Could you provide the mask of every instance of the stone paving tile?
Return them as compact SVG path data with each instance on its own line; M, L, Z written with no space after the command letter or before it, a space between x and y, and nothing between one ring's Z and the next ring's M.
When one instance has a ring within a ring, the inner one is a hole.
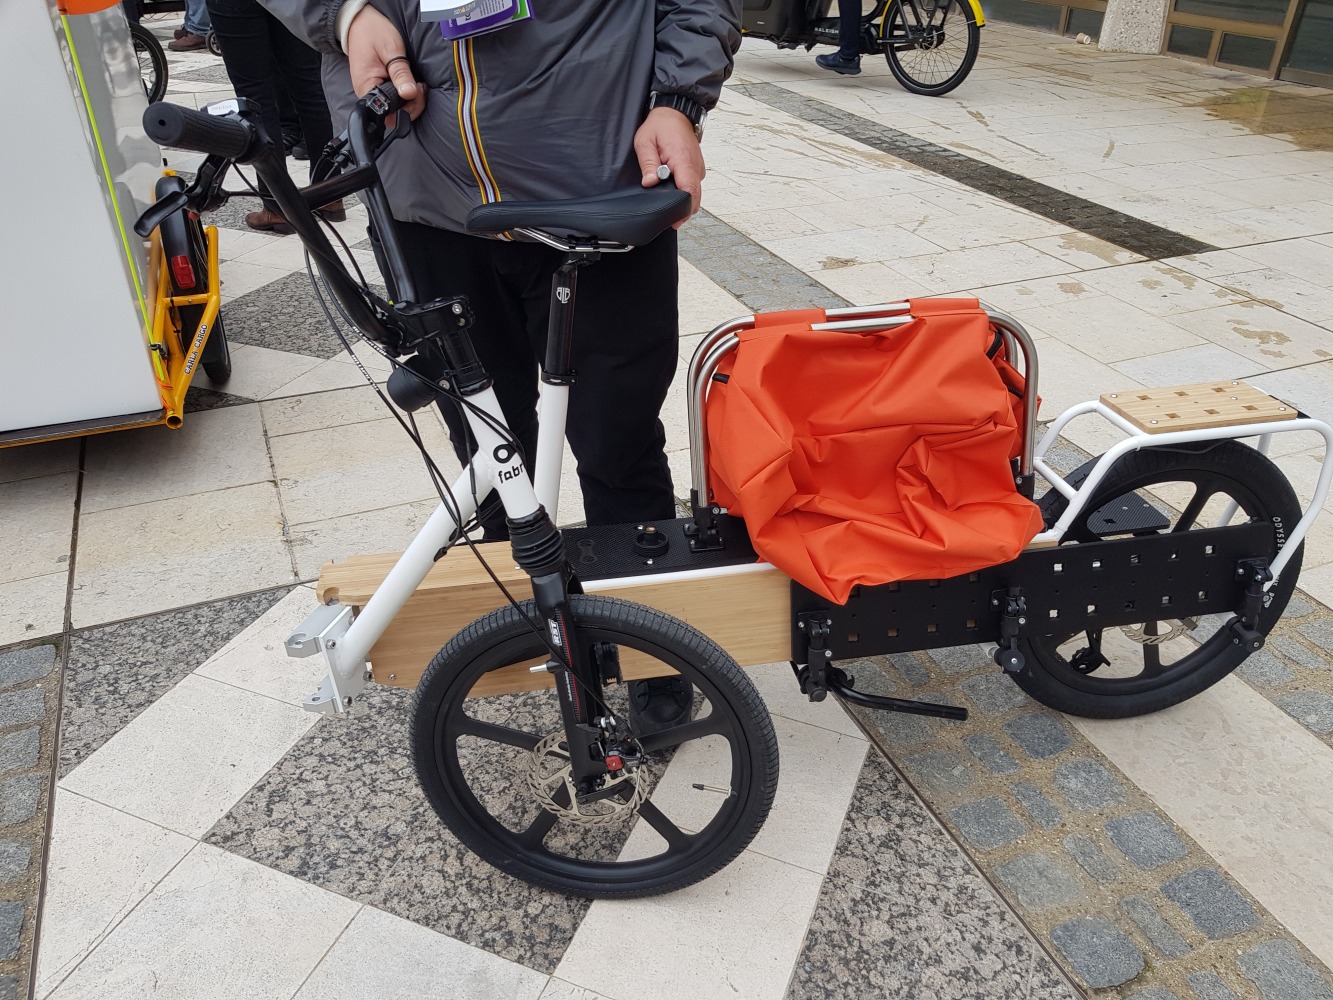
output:
M1190 975L1187 979L1188 984L1200 1000L1238 1000L1236 994L1218 974L1210 970L1206 970Z
M1258 922L1258 915L1249 901L1215 868L1200 868L1177 877L1161 885L1162 893L1178 905L1201 931L1212 939L1232 936L1254 927Z
M412 692L373 685L364 698L364 712L348 719L324 720L288 753L204 838L211 844L543 972L552 972L587 910L590 902L547 891L501 876L448 833L424 797L409 758L407 721Z
M1120 876L1118 867L1110 860L1100 846L1085 833L1071 833L1063 838L1062 843L1068 853L1075 859L1085 872L1098 882L1103 884L1115 882Z
M963 742L992 774L1010 774L1018 770L1018 763L1004 751L993 738L985 734L976 734L965 738Z
M1120 905L1152 945L1163 955L1169 958L1180 958L1189 952L1190 946L1178 932L1165 920L1152 903L1140 896L1130 896L1122 900Z
M1260 943L1239 956L1238 963L1245 976L1255 984L1264 1000L1333 1000L1333 991L1330 987L1327 977L1310 964L1294 945L1287 941L1276 940Z
M1188 848L1168 825L1156 813L1145 811L1107 821L1104 827L1108 835L1125 856L1140 868L1152 869L1184 857L1188 852Z
M988 797L954 809L949 814L950 818L965 838L974 848L985 851L1013 842L1026 833L1026 827L1005 801L996 797Z
M1029 816L1044 829L1051 830L1061 824L1061 812L1052 804L1050 800L1037 786L1027 782L1018 782L1011 786L1012 792Z
M61 778L234 637L285 596L287 587L80 631L71 637L61 732L60 773Z

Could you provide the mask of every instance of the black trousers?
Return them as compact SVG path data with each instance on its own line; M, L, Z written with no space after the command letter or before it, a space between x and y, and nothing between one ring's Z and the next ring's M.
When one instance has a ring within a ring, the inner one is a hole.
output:
M333 135L330 115L321 84L321 55L295 36L276 18L255 0L207 0L213 28L219 39L227 74L237 95L256 102L260 106L263 126L269 138L281 148L282 136L279 94L279 82L294 105L310 154L312 170L320 152ZM265 209L277 212L276 204L265 198Z
M848 59L857 57L861 54L860 41L862 22L861 5L860 0L839 0L840 12L844 5L847 9L846 13L840 13L839 32L839 54Z
M678 345L678 273L676 232L669 230L651 243L624 254L610 254L579 270L571 361L577 378L570 391L566 436L576 460L587 524L593 525L675 517L674 496L659 413L676 370ZM544 245L484 239L416 224L399 224L399 233L420 300L466 294L477 318L472 333L478 355L490 375L511 431L524 448L531 472L537 437L538 367L545 353L552 277L565 255ZM469 439L458 406L450 400L439 401L460 463L470 459ZM502 514L485 519L486 537L505 537Z

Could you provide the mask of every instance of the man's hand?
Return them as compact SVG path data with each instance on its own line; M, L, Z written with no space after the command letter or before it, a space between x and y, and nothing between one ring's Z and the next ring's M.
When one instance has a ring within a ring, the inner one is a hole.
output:
M386 80L392 80L410 117L416 120L425 106L425 88L415 80L409 62L404 58L407 54L402 37L391 21L372 6L365 6L354 16L347 34L347 53L351 78L356 96L361 97Z
M651 110L635 134L634 147L642 172L642 187L649 188L658 185L657 167L662 164L669 166L677 188L689 192L692 198L691 216L699 210L701 199L701 187L705 172L704 159L691 122L684 114L672 108L660 107ZM677 230L684 224L683 220L674 226Z

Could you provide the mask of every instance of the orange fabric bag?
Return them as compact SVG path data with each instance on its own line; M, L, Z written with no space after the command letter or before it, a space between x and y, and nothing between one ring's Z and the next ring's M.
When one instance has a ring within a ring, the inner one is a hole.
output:
M976 299L924 299L911 301L911 324L863 333L816 331L810 327L827 319L821 310L761 314L719 368L706 408L710 471L715 500L744 519L758 554L810 590L844 604L853 586L904 580L945 578L1013 559L1043 526L1038 508L1015 490L1009 459L1019 452L1021 400L1007 389L1006 380L1022 378L999 357L987 358L994 334Z

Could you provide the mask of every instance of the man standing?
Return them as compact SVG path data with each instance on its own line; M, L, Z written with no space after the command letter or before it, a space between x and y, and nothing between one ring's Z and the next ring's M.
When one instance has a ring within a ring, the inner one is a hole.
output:
M336 57L325 78L335 121L344 120L352 95L392 78L416 123L412 139L392 145L380 163L386 188L422 297L465 293L474 305L478 351L494 378L511 428L528 449L535 440L536 366L545 337L550 278L562 256L544 246L466 236L465 218L473 206L501 200L549 200L598 195L634 185L653 186L664 163L698 208L704 165L699 143L705 112L715 104L739 43L739 0L528 0L533 15L494 32L450 41L436 23L420 20L418 0L263 0L270 10L317 48ZM601 524L675 516L659 412L675 369L677 328L675 232L627 254L610 256L581 272L568 436L577 461L588 523Z
M336 121L344 120L352 98L388 79L395 84L415 122L413 137L390 147L379 166L421 299L464 293L474 307L476 350L491 375L511 429L531 457L536 441L537 368L546 336L551 277L564 255L539 244L480 238L465 234L467 212L482 203L592 197L636 185L655 186L663 164L698 209L705 168L700 143L706 113L717 101L739 45L740 0L526 0L532 16L485 34L449 40L438 24L421 20L416 0L262 0L286 24L326 54L326 86ZM677 365L677 233L670 231L626 254L611 254L580 272L567 438L576 458L587 523L591 525L673 518L675 507L660 411ZM468 457L463 420L451 404L442 407L461 461ZM488 537L504 536L503 519L486 522ZM663 713L689 709L687 689Z

